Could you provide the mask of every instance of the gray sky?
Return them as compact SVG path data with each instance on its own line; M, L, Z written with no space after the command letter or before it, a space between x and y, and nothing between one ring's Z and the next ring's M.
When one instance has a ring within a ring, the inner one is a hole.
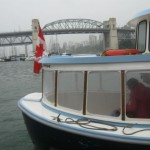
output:
M125 25L137 12L150 8L150 0L0 0L0 33L9 32L31 30L32 19L39 19L41 27L43 27L48 23L62 19L82 18L95 20L102 22L110 18L115 17L117 21L117 27L121 27ZM83 35L58 35L58 40L61 44L66 41L69 42L69 40L74 42L79 42L83 41L88 40L88 35L81 34ZM5 52L6 55L10 55L10 50L11 52L12 47L0 47L0 55ZM46 41L47 47L49 47L50 43L51 36L47 36ZM18 46L17 49L22 50L26 49L22 46ZM28 49L32 51L32 45L30 45Z
M23 30L21 31L27 30L31 30L31 23L32 19L39 19L42 28L45 24L62 19L73 18L83 18L96 20L102 22L112 17L116 17L117 21L117 26L122 26L126 24L132 16L136 14L137 12L150 8L150 0L0 0L0 17L1 21L0 26L0 32L9 32Z

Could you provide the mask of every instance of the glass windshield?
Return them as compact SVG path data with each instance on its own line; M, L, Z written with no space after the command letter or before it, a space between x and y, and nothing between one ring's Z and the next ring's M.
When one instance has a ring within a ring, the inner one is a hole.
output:
M137 43L138 41L137 46L137 47L140 52L145 52L146 46L146 40L147 26L147 22L145 21L143 21L139 23L137 31L138 33Z
M58 74L58 103L58 107L64 107L69 109L73 109L77 111L82 111L83 103L83 99L84 81L84 73L81 71L60 71Z
M104 115L115 116L115 117L120 116L118 115L120 114L116 115L111 114L120 107L121 93L121 85L120 72L116 71L93 71L89 73L88 78L88 83L87 102L87 113L92 114Z
M54 105L54 103L55 95L54 97L55 91L55 72L53 71L44 70L43 73L43 80L44 78L43 83L43 100L48 101L52 104Z

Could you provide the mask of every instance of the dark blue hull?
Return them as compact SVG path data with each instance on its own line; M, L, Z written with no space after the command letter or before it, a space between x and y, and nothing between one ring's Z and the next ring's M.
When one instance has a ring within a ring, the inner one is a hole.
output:
M54 147L63 150L85 150L83 149L90 150L104 150L108 149L123 150L121 149L130 150L134 150L132 149L141 150L150 150L150 146L132 144L116 142L108 141L104 140L100 140L72 133L56 129L42 124L34 120L25 114L23 112L23 115L27 129L34 145L40 150L50 150L50 147Z

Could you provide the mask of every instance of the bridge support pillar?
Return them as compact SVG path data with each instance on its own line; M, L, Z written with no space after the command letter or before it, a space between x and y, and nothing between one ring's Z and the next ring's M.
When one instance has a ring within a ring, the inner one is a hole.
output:
M33 19L32 22L32 41L33 49L33 53L35 53L37 41L38 33L39 23L38 19Z
M29 57L28 56L27 44L25 44L25 57Z
M107 21L104 21L104 28L108 29L106 28L110 29L110 32L109 33L105 33L104 35L105 49L118 49L118 40L117 31L116 22L116 18L111 18Z

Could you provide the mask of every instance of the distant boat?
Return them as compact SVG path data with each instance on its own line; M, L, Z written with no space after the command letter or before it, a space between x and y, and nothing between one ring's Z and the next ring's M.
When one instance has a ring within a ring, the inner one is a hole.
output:
M25 57L20 57L20 61L25 61Z
M66 55L71 56L71 53L65 53L67 52L63 53L62 52L61 56L68 56Z
M11 61L11 58L9 57L5 57L7 58L4 58L5 63L6 62Z
M25 58L25 61L34 61L35 57L36 56L29 56Z
M26 59L25 54L20 54L19 58L20 56L20 61L25 61L25 57Z
M20 60L16 57L18 56L10 56L10 61L16 61L17 59Z
M1 58L0 57L0 62L5 62L5 60Z
M78 55L64 56L52 55L41 59L40 62L43 66L42 75L42 93L32 93L25 96L19 100L18 105L22 112L28 132L34 144L41 150L49 150L51 146L62 149L75 150L103 150L108 149L123 150L150 150L150 94L145 94L143 90L136 94L144 95L148 98L143 98L139 97L139 101L135 102L138 104L142 104L142 109L140 106L135 110L147 110L149 117L137 117L132 114L127 113L126 103L128 103L129 91L126 83L133 77L142 82L141 75L145 74L150 76L150 47L149 43L150 39L150 9L137 14L129 23L133 25L137 26L137 36L136 44L137 46L135 50L131 49L126 51L118 49L116 50L108 50L104 52L102 56L86 55ZM134 82L130 82L130 87L134 88L136 84ZM146 81L150 83L150 77ZM119 110L119 114L118 112L113 110Z

